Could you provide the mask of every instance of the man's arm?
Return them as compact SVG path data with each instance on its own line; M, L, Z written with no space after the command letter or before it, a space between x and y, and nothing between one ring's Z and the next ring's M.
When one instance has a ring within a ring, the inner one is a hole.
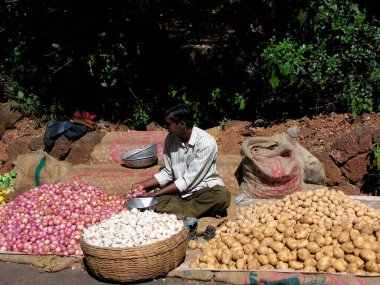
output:
M172 183L156 191L152 191L148 192L143 196L145 197L152 197L165 195L172 194L178 192L178 189L174 183Z
M152 178L136 183L134 183L131 187L131 191L140 191L144 190L148 188L154 187L158 187L159 185L158 181L153 176Z

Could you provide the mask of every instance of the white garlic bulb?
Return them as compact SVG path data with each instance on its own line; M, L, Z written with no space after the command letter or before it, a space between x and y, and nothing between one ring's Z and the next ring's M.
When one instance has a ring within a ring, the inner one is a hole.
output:
M91 245L105 247L133 247L143 245L151 244L158 241L166 239L173 235L177 234L183 228L184 224L183 222L178 220L174 214L158 213L151 211L147 211L141 212L136 209L132 209L131 211L126 210L112 217L97 224L91 226L83 231L84 240Z

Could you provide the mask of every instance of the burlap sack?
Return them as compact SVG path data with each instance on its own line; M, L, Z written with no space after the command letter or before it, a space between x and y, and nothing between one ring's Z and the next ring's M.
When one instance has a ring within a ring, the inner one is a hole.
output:
M326 178L324 166L317 158L306 149L302 146L294 139L290 138L287 134L283 134L286 140L289 138L293 145L295 150L296 158L298 164L303 173L303 180L305 183L318 184L323 184Z
M93 151L90 155L91 163L96 164L110 164L112 163L121 164L122 162L120 155L124 152L135 149L140 149L152 144L156 143L158 150L158 164L163 166L163 152L164 144L167 133L166 131L133 131L121 132L110 132L105 135L99 144L95 146Z
M240 190L239 185L242 179L242 174L241 165L242 157L239 155L221 155L219 154L216 161L217 165L217 169L221 178L222 178L229 192L233 194L237 194Z
M68 173L72 166L70 163L64 161L60 161L54 158L42 150L36 150L38 151L29 152L24 154L18 155L15 161L13 162L14 168L17 172L17 176L13 182L15 191L10 193L10 200L11 200L25 192L37 186L38 181L40 185L45 184L49 184L57 182ZM38 171L39 164L43 167ZM41 165L41 160L41 159L45 160Z
M269 137L255 137L246 139L243 143L241 149L244 158L242 162L243 176L243 181L240 186L241 193L249 198L280 198L292 193L302 190L302 184L303 180L302 173L296 159L295 150L292 144L280 134Z
M64 183L80 182L97 187L110 195L123 195L128 191L129 191L133 183L139 182L150 178L161 169L161 166L157 165L148 168L136 169L129 168L116 164L109 164L87 165L82 164L73 166L69 172L59 181Z
M0 261L16 263L23 264L30 264L39 268L47 272L55 272L60 271L66 269L84 269L83 259L81 257L65 256L61 256L50 254L52 255L44 255L12 253L8 254L9 253L0 253Z

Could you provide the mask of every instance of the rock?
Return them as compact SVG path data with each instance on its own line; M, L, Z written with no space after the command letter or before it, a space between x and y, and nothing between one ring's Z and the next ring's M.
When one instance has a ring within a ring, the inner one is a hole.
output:
M373 140L379 143L380 143L380 128L378 128L374 130L373 136Z
M29 145L29 149L32 151L34 151L40 149L44 149L45 147L43 140L43 135L39 135L41 136L34 137L31 141Z
M55 142L53 147L49 153L51 156L59 160L64 160L68 155L71 149L71 142L63 135L61 135Z
M157 123L156 122L152 122L150 123L146 126L146 130L149 131L163 131L166 129L164 128Z
M342 181L344 180L341 171L334 162L326 151L321 153L314 153L314 154L320 162L324 164L324 167L326 175L325 184L330 187L333 186L337 185Z
M331 155L335 162L339 164L342 164L359 154L366 153L372 149L372 145L373 129L369 127L361 127L353 130L351 133L345 134L338 138L336 140L332 145L331 150Z
M8 161L8 156L6 150L7 146L6 145L3 141L0 141L0 162L4 162Z
M342 172L347 179L359 187L361 187L363 183L363 179L364 177L367 173L367 169L370 164L370 158L368 154L369 153L365 154L360 154L347 161L341 169Z
M1 166L0 171L0 175L4 175L6 173L11 172L9 171L13 170L13 165L8 161L6 162Z
M16 110L17 104L13 102L10 102L6 103L0 104L0 121L4 121L4 128L5 130L9 128L10 127L14 126L17 121L22 118L22 114Z
M4 134L6 130L6 124L4 120L0 118L0 138L3 137Z
M6 151L7 151L8 159L11 161L17 160L16 159L18 155L26 153L30 151L29 149L29 145L31 138L32 137L20 137L15 139L10 143L8 145Z
M291 137L296 138L299 136L300 132L300 130L298 126L294 126L289 128L288 127L287 132Z
M95 131L88 133L82 137L77 141L73 142L71 146L71 150L65 161L69 162L75 165L80 164L89 164L90 162L90 155L92 152L94 148L101 140L105 134L106 133L99 131L101 130L95 130Z

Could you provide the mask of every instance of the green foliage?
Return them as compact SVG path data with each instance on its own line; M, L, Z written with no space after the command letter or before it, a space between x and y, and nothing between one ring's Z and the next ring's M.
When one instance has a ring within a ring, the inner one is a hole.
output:
M378 142L374 142L372 146L372 150L374 158L376 162L376 167L378 172L379 171L380 173L380 143Z
M300 10L298 18L303 28L307 30L300 36L298 29L279 42L273 37L262 53L263 63L262 68L268 79L270 85L275 91L271 96L276 96L280 93L286 93L289 89L296 94L300 94L301 102L313 101L316 105L327 104L335 101L342 111L349 111L355 116L361 113L379 109L379 79L380 58L378 50L380 43L380 28L371 25L365 21L365 14L359 9L357 4L344 0L339 1L331 0L323 1L310 1L310 7L305 10Z
M135 108L133 112L133 122L134 128L138 128L137 129L141 128L146 125L149 121L150 117L149 118L149 113L150 113L153 107L153 105L152 104L140 101L135 105Z
M216 1L157 1L139 0L87 2L57 1L32 1L21 0L0 2L0 81L2 88L0 92L5 100L17 100L22 112L41 120L67 119L78 109L85 109L101 118L117 122L127 122L135 128L142 129L147 122L161 120L163 109L172 103L185 103L193 109L199 126L211 126L227 117L253 121L255 117L275 119L291 116L311 115L324 110L351 111L354 115L367 111L379 109L379 14L376 2L366 0L359 3L345 0L276 1L272 0L254 1L228 0Z
M11 171L2 175L0 175L0 189L13 189L13 184L12 179L14 179L15 178L17 174L16 170L11 170Z

